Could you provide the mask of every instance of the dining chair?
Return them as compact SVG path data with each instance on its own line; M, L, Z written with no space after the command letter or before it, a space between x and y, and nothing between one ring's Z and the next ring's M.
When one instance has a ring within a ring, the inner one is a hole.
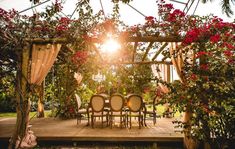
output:
M127 124L129 123L130 125L130 129L132 126L132 117L138 118L139 128L140 129L143 124L143 100L141 96L136 94L131 94L131 95L127 97L127 105L128 109L127 120Z
M87 115L88 119L89 122L89 114L88 109L82 108L81 110L82 101L81 103L81 98L76 94L75 93L75 97L77 105L76 117L77 119L77 124L81 123L82 116L83 117Z
M126 115L124 107L125 105L125 100L123 96L120 94L116 93L112 95L111 96L109 100L110 108L109 119L111 129L112 128L114 120L115 122L115 117L119 117L120 119L120 125L122 129L123 124L123 122L125 126L126 122Z
M155 96L151 102L147 103L144 104L144 121L145 127L146 125L147 127L146 122L147 117L148 119L152 119L153 121L154 126L156 123L156 119L161 117L161 116L157 114L157 105L159 101L159 97L157 96Z
M97 117L101 118L102 127L103 129L103 123L104 121L103 119L105 116L106 120L108 126L108 111L106 111L104 110L105 104L105 97L101 95L93 95L90 100L91 114L91 125L93 129L94 127L94 123Z

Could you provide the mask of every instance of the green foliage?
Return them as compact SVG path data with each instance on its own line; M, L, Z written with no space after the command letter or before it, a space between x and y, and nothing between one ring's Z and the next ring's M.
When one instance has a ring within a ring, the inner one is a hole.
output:
M16 111L15 105L16 106L14 95L14 83L11 82L14 82L14 78L11 76L5 76L0 79L0 112L12 112Z

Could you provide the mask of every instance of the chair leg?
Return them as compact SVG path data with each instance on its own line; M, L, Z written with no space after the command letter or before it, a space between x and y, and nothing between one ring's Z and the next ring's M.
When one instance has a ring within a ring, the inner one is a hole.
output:
M112 128L113 123L112 125L113 119L112 114L109 118L109 123L111 130Z
M131 115L130 118L130 129L132 125L131 120Z
M77 126L80 122L81 124L81 117L82 115L81 114L77 114Z
M101 117L102 129L103 127L103 114Z
M108 126L110 122L110 118L108 114L106 116L106 122L107 120L106 126Z
M94 127L94 118L91 114L91 125L93 129Z
M120 128L122 128L122 115L120 115Z
M155 126L156 123L156 113L154 113L153 116L153 122Z
M88 112L87 113L88 121L87 126L91 125L90 124L90 116Z
M78 124L78 114L77 116L77 126Z

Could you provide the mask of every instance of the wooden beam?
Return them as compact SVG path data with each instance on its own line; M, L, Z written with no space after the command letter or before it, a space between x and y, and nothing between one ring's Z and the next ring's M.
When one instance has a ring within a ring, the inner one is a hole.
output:
M95 47L94 43L90 43L89 45L88 43L88 47L90 45L95 51L98 55L103 62L103 58L100 53L96 46Z
M23 41L34 43L36 44L40 44L55 43L68 43L68 40L65 38L49 38L51 39L47 38L49 39L40 38L28 39L28 38Z
M143 62L147 56L147 55L149 52L154 42L150 42L148 46L142 59Z
M128 37L124 39L120 40L124 42L182 42L182 38L178 37L170 36L163 37L159 36L158 37L150 36L147 36L143 37ZM29 39L27 38L23 41L37 43L43 44L41 43L68 43L71 41L69 41L65 38L57 38L47 39L39 38ZM88 39L89 41L90 42L99 43L103 41L102 39L98 38L92 38Z
M128 37L124 39L120 39L120 41L125 42L182 42L182 38L178 37L170 36L163 37L159 36L156 37L152 36L147 36L143 37ZM102 42L103 40L99 38L91 38L90 37L89 42L93 42L98 43Z
M162 59L163 63L168 57L163 57Z
M170 71L171 73L170 69L170 65L165 66L167 67L167 71L166 76L167 74L166 79L166 80L168 83L172 80L171 79Z
M157 51L155 55L153 56L152 60L153 62L162 51L163 49L164 51L164 49L168 44L169 43L164 43L161 48Z
M133 52L132 58L132 62L134 62L136 50L137 50L138 42L135 42Z
M140 61L138 62L115 62L111 63L113 62L109 63L102 63L105 65L106 64L113 65L117 64L115 65L120 64L126 65L131 64L161 64L172 65L172 63L171 62L161 61Z
M182 38L170 36L168 37L160 37L162 36L155 37L151 36L147 36L145 37L130 37L125 40L128 42L137 42L135 41L142 42L182 42Z

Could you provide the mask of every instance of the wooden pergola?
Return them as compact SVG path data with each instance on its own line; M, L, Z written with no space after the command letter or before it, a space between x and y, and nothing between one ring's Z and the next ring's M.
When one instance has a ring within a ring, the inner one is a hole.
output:
M59 51L62 45L70 42L63 38L51 39L44 39L36 38L34 39L26 39L25 41L27 44L23 50L21 68L22 72L20 87L22 94L17 95L17 102L23 104L24 109L17 110L17 121L15 134L13 138L16 142L16 136L21 135L27 133L28 121L29 115L28 117L29 108L28 110L30 104L26 95L30 93L31 91L27 89L30 84L32 85L36 83L36 85L40 85L43 78L40 78L39 82L32 82L32 71L36 71L32 64L34 62L36 63L35 66L41 67L39 72L47 73L53 64L55 62L50 62L52 65L47 67L48 71L43 70L44 66L40 66L37 62L38 58L41 59L45 57L43 55L39 58L39 57L32 53L32 51L43 51L49 44L54 50L53 46L56 46L57 50L55 51ZM170 81L170 65L174 65L175 62L167 61L164 56L159 62L157 59L160 54L166 47L170 46L170 48L176 47L171 45L174 43L179 43L183 39L175 37L147 36L145 37L128 37L121 40L124 42L133 44L133 50L131 54L131 59L127 61L120 62L119 64L125 65L126 64L134 64L132 65L139 64L137 65L144 64L148 65L153 64L162 64L167 66L167 79L164 81ZM144 50L144 53L140 61L135 61L135 57L137 54L138 43L144 43L148 45ZM151 48L152 48L154 43L161 43L160 49L157 49L152 58L148 60L146 60ZM96 38L92 38L87 44L91 45L97 54L100 55L99 51L94 44L102 42ZM29 78L30 82L25 78ZM47 76L44 73L43 76ZM39 47L42 46L42 48ZM174 50L176 49L171 49Z

